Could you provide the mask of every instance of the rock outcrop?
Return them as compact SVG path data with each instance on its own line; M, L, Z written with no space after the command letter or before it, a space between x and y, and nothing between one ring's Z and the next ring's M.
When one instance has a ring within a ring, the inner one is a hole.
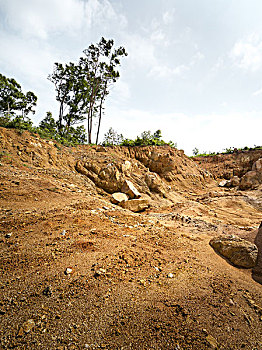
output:
M194 160L196 162L202 167L206 169L211 172L215 179L219 179L221 183L221 178L229 181L224 183L223 187L238 187L242 190L248 190L257 188L258 186L262 184L262 149L255 149L248 151L237 151L231 154L220 154L212 156L204 157L195 157Z
M205 188L207 183L211 181L210 173L204 171L181 151L166 146L160 147L155 146L143 147L121 147L117 146L108 148L98 147L94 149L86 147L86 151L85 155L81 154L81 158L76 163L75 167L76 171L88 177L98 187L111 194L117 192L126 193L130 199L137 199L142 195L146 194L154 200L173 201L179 200L179 195L177 189L185 190L192 189L192 186L201 189Z
M249 242L238 237L234 235L224 235L226 236L221 236L214 238L210 241L210 245L212 246L214 250L226 258L233 264L238 267L251 268L255 266L257 262L258 253L258 249L256 245Z

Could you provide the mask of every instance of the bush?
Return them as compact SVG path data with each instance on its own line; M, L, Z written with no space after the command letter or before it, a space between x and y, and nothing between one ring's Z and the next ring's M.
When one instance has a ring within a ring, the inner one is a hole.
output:
M151 134L151 131L145 131L139 136L134 140L130 139L123 139L123 141L119 144L122 146L161 146L168 145L171 147L176 148L178 144L173 143L172 141L166 142L162 139L161 130L157 130L155 133Z

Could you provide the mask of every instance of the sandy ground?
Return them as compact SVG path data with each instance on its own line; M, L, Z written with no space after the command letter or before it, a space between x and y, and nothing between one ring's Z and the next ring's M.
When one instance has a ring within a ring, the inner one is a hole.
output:
M262 216L262 210L252 202L252 196L259 199L260 193L243 193L211 187L199 192L184 193L184 200L171 206L151 208L144 212L136 214L111 204L108 195L93 193L87 185L83 176L61 171L45 171L31 167L19 167L2 164L0 171L1 190L0 195L1 210L0 215L0 321L1 349L214 349L262 349L262 286L252 279L252 271L235 267L216 254L209 245L209 240L218 234L233 233L254 242Z

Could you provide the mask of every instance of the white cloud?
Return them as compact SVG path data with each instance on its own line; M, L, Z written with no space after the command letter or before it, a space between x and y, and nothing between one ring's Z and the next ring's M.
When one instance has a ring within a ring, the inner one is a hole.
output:
M169 25L173 23L174 19L175 9L171 9L168 11L164 12L162 18L165 25Z
M262 66L262 41L261 37L257 34L252 34L246 38L241 40L236 43L230 53L230 57L232 58L234 63L239 67L246 70L255 71L259 70Z
M37 37L41 39L47 39L48 35L57 31L61 31L65 30L69 31L79 29L83 18L84 3L80 0L65 0L61 1L57 0L47 0L43 1L39 0L22 0L24 1L14 0L10 1L0 0L0 4L5 13L6 22L9 28L21 36Z
M163 43L163 42L166 38L166 36L162 30L160 29L156 29L158 30L153 31L150 38L152 40L150 41L157 42L161 42L162 45Z
M110 93L109 98L112 105L116 105L117 106L122 104L126 104L129 100L131 96L131 94L129 86L127 82L125 82L121 77L121 79L117 81L114 85L112 89L112 98Z
M258 90L253 93L253 96L257 96L262 94L262 88Z
M109 0L90 0L86 1L80 0L33 0L14 0L10 1L0 0L0 5L5 16L7 27L20 36L30 37L34 37L42 39L46 39L51 36L61 33L73 36L84 28L87 29L94 25L101 25L109 27L109 21L112 26L112 22L120 28L125 27L127 23L126 19L123 15L116 12Z
M190 61L186 64L181 64L174 67L169 66L165 64L162 64L158 63L154 65L153 65L148 74L149 77L160 78L171 78L171 79L175 76L180 76L184 73L188 71L201 60L204 59L204 55L199 51L197 51L192 57Z
M155 47L151 40L136 34L125 34L125 42L126 42L125 46L129 55L128 57L129 61L132 61L136 66L145 68L149 68L156 64L157 60L155 54Z
M176 67L172 68L164 65L157 65L153 66L148 75L148 76L156 78L173 78L171 77L176 76L180 75L189 69L189 67L184 65L180 65Z

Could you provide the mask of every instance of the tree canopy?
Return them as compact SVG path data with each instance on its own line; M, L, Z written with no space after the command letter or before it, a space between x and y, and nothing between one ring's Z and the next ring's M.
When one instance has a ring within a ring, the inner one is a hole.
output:
M35 113L34 107L36 106L37 98L34 93L30 91L23 93L20 84L17 83L15 79L6 77L0 73L0 113L4 116L10 117L19 114L22 116L26 116L30 113Z
M92 134L94 122L94 118L98 116L98 124L96 136L96 143L98 143L98 139L103 111L103 106L105 98L109 93L110 86L118 79L120 75L116 68L120 65L120 57L128 55L123 47L113 48L114 40L106 40L103 36L97 45L91 44L88 48L83 51L84 56L80 58L77 64L71 62L68 64L55 63L54 69L53 73L48 76L49 80L54 83L57 95L56 98L60 105L58 124L58 130L61 135L67 134L71 126L82 122L87 118L88 131L87 129L88 143L92 143Z

